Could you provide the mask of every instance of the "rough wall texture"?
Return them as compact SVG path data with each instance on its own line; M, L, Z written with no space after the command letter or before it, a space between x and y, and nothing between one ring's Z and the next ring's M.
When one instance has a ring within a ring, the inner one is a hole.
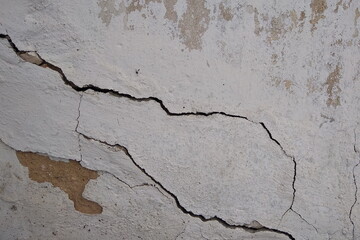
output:
M360 35L360 2L353 0L252 1L202 0L100 0L96 1L0 0L0 239L360 239L360 192L357 184L360 178Z

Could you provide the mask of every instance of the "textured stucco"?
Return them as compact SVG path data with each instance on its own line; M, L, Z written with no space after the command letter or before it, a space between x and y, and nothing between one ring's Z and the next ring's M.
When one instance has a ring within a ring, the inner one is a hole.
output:
M360 171L360 71L360 2L353 0L252 1L202 0L115 0L81 1L24 0L16 1L0 0L0 217L0 239L138 239L360 239L360 192L358 186ZM82 213L75 205L74 195L97 204L97 212ZM83 171L96 174L90 179L83 178L85 189L83 193L69 193ZM79 170L49 177L69 163L74 164ZM19 156L32 155L32 165L26 165ZM41 175L41 181L32 175L36 165L36 173Z

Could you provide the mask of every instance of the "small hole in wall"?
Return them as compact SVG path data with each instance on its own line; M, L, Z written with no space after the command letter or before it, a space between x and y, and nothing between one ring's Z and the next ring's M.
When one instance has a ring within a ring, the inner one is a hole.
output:
M138 76L138 73L139 75L140 69L136 69L135 72Z

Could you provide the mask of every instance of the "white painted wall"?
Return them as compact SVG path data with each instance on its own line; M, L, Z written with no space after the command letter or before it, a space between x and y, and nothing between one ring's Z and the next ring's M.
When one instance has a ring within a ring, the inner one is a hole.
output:
M250 1L186 0L118 0L80 1L22 0L18 1L0 0L0 209L0 239L203 239L360 239L360 209L358 192L360 151L360 94L359 68L360 58L360 2L355 0ZM84 167L98 171L100 176L87 184L83 196L103 206L102 214L92 215L77 212L65 193L50 183L39 183L29 178L29 169L21 165L15 155L16 151L38 153L56 160L77 160Z

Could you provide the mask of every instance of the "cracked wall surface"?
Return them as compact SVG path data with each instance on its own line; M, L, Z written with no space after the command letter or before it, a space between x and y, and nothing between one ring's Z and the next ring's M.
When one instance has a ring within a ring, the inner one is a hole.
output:
M15 1L0 0L0 181L0 239L310 239L360 239L359 167L360 157L360 83L359 79L360 43L358 22L360 2L351 0L262 1L192 0L117 0L79 1L25 0ZM77 201L87 205L82 211Z

